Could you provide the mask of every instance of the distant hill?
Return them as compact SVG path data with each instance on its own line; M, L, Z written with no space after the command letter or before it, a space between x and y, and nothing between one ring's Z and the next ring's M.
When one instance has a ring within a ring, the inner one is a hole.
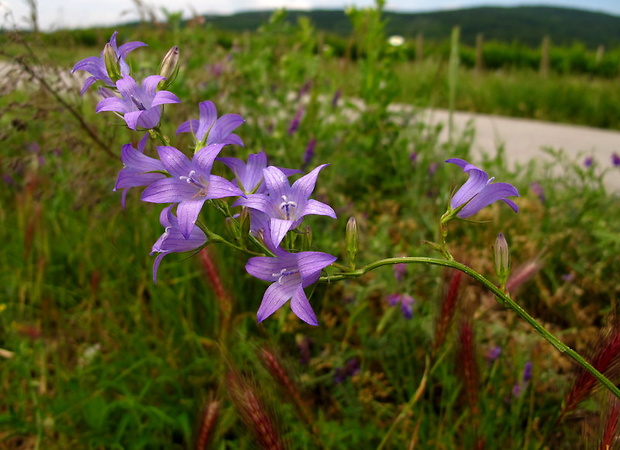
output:
M411 38L421 32L427 40L440 40L447 39L453 26L460 26L462 41L473 45L477 34L481 32L486 40L496 40L506 42L518 42L532 46L539 46L545 34L549 36L554 44L569 45L575 42L581 42L589 48L595 48L602 44L608 47L620 46L620 17L607 14L581 10L541 6L523 6L519 7L480 7L456 10L418 13L406 13L384 12L388 21L386 31L388 35L399 34ZM323 10L303 11L289 10L288 21L295 22L299 16L308 16L317 28L324 31L346 36L351 32L351 24L343 10ZM271 14L270 11L240 13L228 16L205 16L218 29L234 31L254 30L267 21Z

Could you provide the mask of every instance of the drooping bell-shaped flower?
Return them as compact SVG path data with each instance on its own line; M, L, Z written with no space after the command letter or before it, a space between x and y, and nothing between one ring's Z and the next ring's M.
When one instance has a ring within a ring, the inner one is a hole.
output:
M163 257L170 253L183 252L195 250L199 248L205 244L207 240L206 236L202 230L198 227L194 226L187 237L182 234L177 217L172 212L173 204L163 209L160 215L160 223L165 229L164 233L162 234L152 247L151 254L155 253L159 253L155 259L153 267L153 278L156 283L157 279L157 274L159 266Z
M245 198L241 198L234 204L251 208L264 214L269 222L270 238L274 246L278 246L288 231L298 226L305 215L315 214L337 218L334 210L327 204L308 198L314 189L319 172L328 164L319 166L309 173L295 181L291 187L286 176L281 169L273 166L268 167L263 171L266 190L266 194L259 193L249 195Z
M231 144L243 146L242 138L231 132L244 123L244 119L238 114L225 114L219 118L217 116L217 110L213 101L204 101L199 104L200 115L198 120L194 119L189 120L181 124L176 131L177 134L184 132L192 132L195 136L196 140L199 144L199 147L212 144Z
M145 145L148 139L148 134L144 134L146 135L139 141L137 149L130 143L123 146L121 152L121 159L123 163L123 167L120 171L115 185L114 190L123 189L122 200L123 207L125 207L126 196L131 187L147 186L156 181L167 177L163 172L167 171L160 160L148 156L144 154Z
M122 98L116 96L103 98L96 106L96 112L107 111L112 111L121 114L127 125L130 129L137 130L138 127L145 129L150 129L155 127L159 124L162 112L161 104L177 103L181 102L176 95L168 91L157 91L157 87L159 83L164 78L158 75L152 75L145 78L141 86L138 86L135 80L131 77L127 75L121 79L115 84Z
M109 42L101 53L101 57L88 57L75 64L71 72L72 73L79 70L84 70L92 75L86 80L80 92L82 95L95 81L101 81L109 87L115 87L116 79L112 79L115 75L108 72L105 59L109 59L108 67L112 63L115 67L114 72L122 77L130 74L130 68L126 61L126 56L132 51L147 44L137 41L129 42L117 47L116 38L118 32L114 32ZM115 57L116 61L109 61ZM104 58L109 55L111 56Z
M452 210L458 210L456 216L460 218L467 218L479 212L480 210L496 201L501 200L507 204L516 212L518 212L518 206L512 201L505 197L519 196L518 190L513 186L507 183L493 183L494 178L489 178L488 174L474 165L458 158L452 158L445 161L463 168L463 172L468 173L469 178L465 183L454 195L451 200L450 205Z
M158 147L160 159L165 169L172 176L154 182L148 186L142 194L142 201L157 203L178 203L177 214L181 232L185 238L189 237L204 203L207 200L242 195L244 194L231 182L221 177L210 174L215 159L224 145L220 144L214 144L201 149L195 154L191 160L176 148L169 146L162 146Z
M316 282L319 278L322 270L334 262L337 258L326 253L309 251L297 253L289 253L280 248L273 248L268 241L270 233L266 233L266 242L274 253L275 257L254 257L249 259L245 267L248 273L255 277L272 283L266 290L257 314L257 319L260 323L281 307L289 300L292 311L302 320L311 325L319 325L315 314L305 293L304 288Z

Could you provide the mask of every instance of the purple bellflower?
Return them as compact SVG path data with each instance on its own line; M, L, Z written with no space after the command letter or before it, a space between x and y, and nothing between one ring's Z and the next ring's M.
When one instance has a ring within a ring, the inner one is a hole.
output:
M247 194L252 193L264 193L266 190L263 183L263 171L267 166L267 155L262 151L256 154L249 154L247 164L237 158L229 157L220 157L216 159L222 162L231 169L235 176L235 180L240 188ZM294 169L289 169L279 168L287 177L296 173L300 173L300 170Z
M212 144L231 144L243 146L242 138L231 132L241 125L245 121L240 115L234 114L226 114L219 118L217 116L217 111L213 102L209 101L199 102L200 117L198 120L192 119L185 122L178 127L176 134L187 132L193 132L199 147Z
M407 294L394 293L387 296L386 299L390 306L395 306L400 302L402 315L406 319L411 319L413 316L413 306L415 302L414 298Z
M468 173L469 178L465 183L454 195L451 200L450 205L452 210L458 210L456 216L463 219L471 216L479 212L480 210L496 201L501 200L507 204L516 212L518 212L518 207L513 201L506 198L512 196L519 196L518 190L513 186L507 183L491 183L495 178L489 178L487 173L472 164L458 158L452 158L445 161L463 168L463 172Z
M153 278L156 283L157 279L157 274L159 266L163 257L170 253L191 251L200 248L206 243L207 239L203 231L197 226L193 227L187 238L182 235L177 217L172 212L173 204L163 209L160 215L160 222L165 229L165 231L159 238L152 247L151 254L155 253L159 253L155 259L153 267Z
M310 214L323 215L336 218L335 212L329 205L309 198L314 189L319 172L328 164L324 164L317 167L311 172L295 181L291 187L284 172L279 168L271 166L263 170L264 178L267 194L252 194L236 201L235 206L241 205L261 212L267 216L269 222L270 238L274 246L278 246L288 231L293 228L298 227L304 216ZM257 232L257 228L253 225L253 230Z
M161 162L171 176L154 182L148 186L142 194L142 201L157 203L178 203L177 212L180 230L183 236L188 240L205 200L244 195L241 191L229 181L219 176L211 175L212 166L214 161L224 144L213 144L199 150L191 160L176 148L169 146L159 146L158 150Z
M87 78L80 92L81 96L95 81L101 81L109 87L115 87L115 83L111 78L107 71L104 59L104 55L102 50L101 57L88 57L76 63L71 72L72 73L79 70L83 70L91 74L91 77ZM115 54L119 65L121 76L129 75L130 69L125 59L128 53L140 47L146 46L147 44L137 41L126 43L117 48L116 40L117 32L114 32L109 43Z
M146 135L139 141L137 150L130 143L123 146L121 152L121 158L124 166L119 173L114 190L120 189L124 189L122 195L122 206L125 207L126 197L130 187L147 186L156 181L167 177L165 174L166 170L160 160L145 155L144 151L148 138L148 134L144 134Z
M160 81L165 79L158 75L153 75L146 77L140 88L133 78L128 75L118 81L116 85L122 97L108 97L104 98L97 104L96 111L98 113L102 111L113 111L123 115L123 117L129 128L135 130L139 127L146 129L151 129L158 125L161 117L161 105L180 102L177 96L171 92L163 90L157 92L157 87Z
M322 270L334 262L337 258L326 253L309 251L297 253L289 253L280 248L273 248L267 236L265 242L273 252L276 257L254 257L249 259L245 267L247 272L254 277L273 283L266 290L257 314L257 321L261 322L271 315L289 300L292 311L303 321L314 326L318 325L318 321L305 293L304 288L316 282Z
M613 166L616 167L620 167L620 156L618 153L614 152L611 157L611 161Z

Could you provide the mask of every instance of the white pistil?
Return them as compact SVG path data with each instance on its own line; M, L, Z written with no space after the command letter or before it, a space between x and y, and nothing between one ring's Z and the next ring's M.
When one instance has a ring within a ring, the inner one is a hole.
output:
M279 273L272 273L273 277L278 279L278 284L283 284L282 281L284 277L291 275L298 274L299 272L297 269L289 270L287 268L283 268Z
M279 207L279 208L286 220L291 220L291 216L295 211L297 207L297 203L293 201L288 200L286 195L282 195L282 202Z
M130 95L130 98L134 104L139 110L144 111L146 110L145 106L133 95Z
M187 176L181 176L178 178L199 188L198 193L194 197L198 196L203 197L207 195L208 186L208 182L199 177L196 177L196 170L191 170Z

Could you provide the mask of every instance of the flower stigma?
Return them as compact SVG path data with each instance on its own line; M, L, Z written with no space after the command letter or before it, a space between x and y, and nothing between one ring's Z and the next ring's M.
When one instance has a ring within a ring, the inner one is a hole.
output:
M273 278L277 278L278 284L282 285L284 281L282 281L284 277L292 275L299 274L299 270L294 269L292 270L287 270L287 268L283 268L279 273L272 273Z
M282 213L286 220L291 220L291 214L295 211L297 207L297 203L293 201L288 200L286 195L282 195L282 200L283 200L279 207Z

